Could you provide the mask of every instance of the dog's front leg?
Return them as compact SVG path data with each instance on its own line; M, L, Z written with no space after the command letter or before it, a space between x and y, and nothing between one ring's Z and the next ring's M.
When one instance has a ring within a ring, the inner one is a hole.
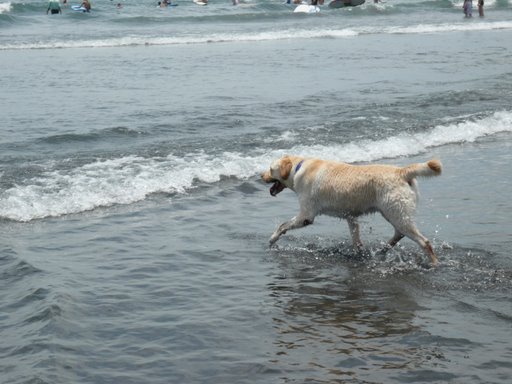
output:
M360 231L359 224L356 217L348 217L347 220L349 228L350 233L353 241L353 247L355 252L358 253L362 252L363 248L363 246L362 242L360 238Z
M300 228L314 223L314 217L310 217L302 215L298 215L290 220L281 224L275 231L272 235L270 239L270 245L272 245L279 239L281 235L285 234L288 230Z

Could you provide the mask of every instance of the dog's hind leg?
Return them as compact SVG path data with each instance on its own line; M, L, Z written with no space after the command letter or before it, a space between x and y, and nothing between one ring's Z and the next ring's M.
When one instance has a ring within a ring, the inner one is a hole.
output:
M394 235L388 242L384 247L383 249L379 251L379 253L384 255L385 254L399 242L404 236L402 233L395 229L395 233Z
M426 237L421 234L412 221L407 222L401 222L400 228L391 223L395 226L396 230L395 236L391 239L389 244L391 245L395 239L399 238L398 237L397 233L400 233L402 237L406 236L418 244L425 252L430 258L433 266L437 266L438 260L434 252L430 242ZM396 240L393 245L395 244L400 240Z
M414 213L415 203L411 204L408 206L404 206L403 203L398 206L392 208L394 209L380 210L385 219L392 224L395 229L395 234L386 247L386 251L396 244L402 238L406 236L418 244L430 258L433 266L437 265L438 261L430 242L427 238L420 233L412 219Z
M424 250L426 254L430 257L432 265L435 266L439 263L437 257L434 252L431 244L429 240L424 236L415 228L414 227L415 231L414 232L410 234L406 234L406 235L420 245Z
M270 245L272 245L279 239L281 235L285 234L288 230L300 228L314 223L314 217L310 217L299 213L299 215L286 222L283 223L275 230L270 239Z

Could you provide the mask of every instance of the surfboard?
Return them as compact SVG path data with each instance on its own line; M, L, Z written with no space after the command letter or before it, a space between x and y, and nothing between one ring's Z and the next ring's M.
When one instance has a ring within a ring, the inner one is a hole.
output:
M203 0L193 0L193 1L195 4L204 6L208 4L208 2Z
M87 9L83 7L80 5L72 5L71 8L73 11L78 12L87 12Z
M338 8L361 5L365 3L365 0L349 0L351 1L343 0L334 0L330 2L328 6L331 8Z
M294 13L316 13L320 11L320 9L318 6L303 4L301 4L294 9Z

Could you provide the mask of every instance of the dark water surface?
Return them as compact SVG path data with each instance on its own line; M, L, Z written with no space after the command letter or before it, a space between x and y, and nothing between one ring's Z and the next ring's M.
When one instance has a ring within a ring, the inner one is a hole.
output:
M45 4L36 1L0 3L0 341L0 383L509 383L512 376L512 282L511 162L512 158L512 40L511 7L508 1L486 1L486 18L465 20L457 1L396 1L336 11L323 7L319 15L294 15L292 9L275 2L249 2L239 7L213 2L202 8L185 1L165 14L151 3L125 2L121 12L104 2L94 3L91 15L75 15L66 10L58 18L45 15ZM416 223L432 241L441 263L436 270L415 261L422 252L406 239L382 260L374 253L392 236L392 229L378 214L362 218L362 238L367 250L365 258L354 257L346 222L319 216L313 226L288 233L270 250L267 239L278 224L298 213L297 197L288 190L273 199L258 175L284 152L358 163L375 162L402 165L438 157L444 165L442 177L419 181L421 196Z

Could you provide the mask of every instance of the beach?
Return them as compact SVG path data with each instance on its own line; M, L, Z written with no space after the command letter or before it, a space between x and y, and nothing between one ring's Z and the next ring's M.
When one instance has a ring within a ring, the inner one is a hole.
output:
M91 14L75 14L65 7L61 15L46 15L46 2L0 2L0 133L0 383L509 383L512 375L510 332L512 321L512 227L511 179L512 144L512 5L507 1L485 1L485 18L464 19L461 1L394 1L333 10L324 5L316 15L298 15L281 2L249 1L239 5L212 1L205 7L186 2L162 11L153 2L124 1L121 11L112 2L93 2ZM393 236L393 229L378 213L360 218L365 257L354 255L346 221L321 215L312 226L286 233L273 248L267 243L275 228L298 213L297 196L288 189L273 198L259 175L284 153L362 164L378 163L402 166L435 158L443 163L442 176L418 180L420 193L416 222L420 231L430 239L441 263L432 269L418 246L406 238L383 258L376 253Z

